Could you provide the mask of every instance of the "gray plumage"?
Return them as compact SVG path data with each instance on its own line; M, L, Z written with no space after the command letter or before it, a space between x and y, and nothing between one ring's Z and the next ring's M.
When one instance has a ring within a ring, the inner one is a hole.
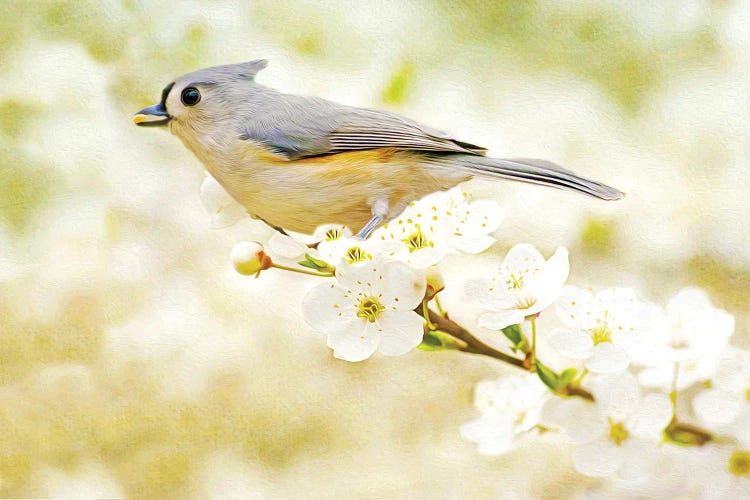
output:
M346 106L319 98L284 94L255 82L256 73L266 67L266 61L258 60L247 63L209 68L182 76L167 88L161 104L144 110L139 116L154 114L168 117L158 123L168 123L171 131L180 137L231 195L252 213L281 227L309 232L318 224L336 222L351 224L361 222L367 213L382 220L394 217L411 201L439 189L446 189L473 176L503 178L573 190L607 200L622 198L622 192L603 184L583 178L551 162L534 159L498 159L486 157L486 149L454 138L445 133L390 112ZM200 102L188 106L180 95L188 89L198 89ZM326 217L325 206L328 202L331 218Z

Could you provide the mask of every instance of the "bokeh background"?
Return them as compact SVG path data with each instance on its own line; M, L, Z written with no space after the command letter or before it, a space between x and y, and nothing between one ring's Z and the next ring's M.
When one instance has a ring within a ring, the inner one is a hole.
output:
M504 457L482 457L458 433L459 425L475 416L471 403L473 384L509 371L492 360L456 353L413 352L400 358L375 357L357 365L333 359L327 346L302 322L299 301L315 281L268 271L258 281L233 274L227 256L232 245L258 229L249 220L225 230L213 230L197 196L204 170L168 132L132 126L132 113L159 100L161 89L177 75L205 66L267 57L271 63L257 81L288 92L317 95L348 104L392 109L490 149L493 155L543 157L627 191L627 199L609 204L562 192L514 184L471 183L469 189L498 200L507 212L495 246L481 257L450 256L441 265L448 283L444 303L455 318L472 327L478 311L462 297L464 279L488 271L515 242L532 242L547 255L559 244L571 248L571 282L581 286L635 286L646 299L662 301L687 283L706 287L716 304L737 316L736 345L750 346L750 230L748 223L750 180L750 2L740 1L404 1L353 2L108 0L80 2L3 0L0 21L0 497L304 498L553 498L583 494L597 483L574 473L561 437L549 434ZM502 344L491 332L476 331L489 343Z

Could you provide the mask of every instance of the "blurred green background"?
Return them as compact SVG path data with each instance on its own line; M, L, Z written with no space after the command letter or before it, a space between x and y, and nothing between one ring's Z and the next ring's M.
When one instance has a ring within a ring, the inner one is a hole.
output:
M574 474L561 438L545 434L535 445L502 457L481 457L458 433L459 425L472 417L472 385L508 370L492 361L455 353L413 353L354 364L333 360L325 342L302 323L299 300L315 282L269 272L256 281L233 274L227 258L231 245L253 233L251 220L225 230L212 230L197 197L203 171L197 160L166 132L132 126L132 113L157 101L163 86L181 74L205 66L262 58L271 60L257 81L287 92L317 95L348 104L392 109L491 149L492 155L544 157L627 191L623 202L604 203L553 190L518 185L474 183L469 188L499 201L507 213L493 249L480 257L451 256L441 264L448 284L444 302L454 317L473 327L478 310L461 295L465 277L485 273L514 244L526 240L547 254L560 244L571 248L571 283L583 286L634 286L648 299L662 301L687 283L706 287L716 304L737 316L736 344L750 346L750 252L748 159L750 155L750 3L742 1L381 1L377 2L211 1L207 2L3 0L0 21L0 430L0 497L305 498L514 498L568 496L595 484ZM490 343L503 344L490 332L475 331Z

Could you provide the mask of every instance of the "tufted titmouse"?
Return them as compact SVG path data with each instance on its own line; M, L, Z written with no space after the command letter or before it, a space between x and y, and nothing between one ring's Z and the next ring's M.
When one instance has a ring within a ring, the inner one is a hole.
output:
M284 94L254 82L256 74L268 64L264 59L245 63L207 68L181 76L165 88L159 103L139 111L132 119L140 126L167 126L202 162L214 178L251 214L277 227L309 234L323 223L340 223L360 230L358 236L365 238L381 223L398 215L409 203L435 191L448 189L475 176L516 180L574 190L606 200L620 199L624 194L606 185L582 178L553 163L537 159L498 159L485 156L486 149L451 137L444 133L390 112L341 105L320 98Z

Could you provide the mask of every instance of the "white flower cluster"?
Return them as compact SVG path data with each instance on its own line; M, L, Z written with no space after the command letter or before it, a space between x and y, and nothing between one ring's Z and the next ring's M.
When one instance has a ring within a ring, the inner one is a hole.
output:
M670 398L677 399L679 391L710 382L710 388L699 391L693 400L694 414L714 432L733 437L733 444L716 448L716 455L726 458L724 470L732 490L750 494L750 387L750 353L728 346L734 327L733 316L713 306L705 292L696 288L681 289L668 302L666 308L640 300L632 289L611 288L598 291L563 285L568 273L567 254L561 248L547 261L530 245L518 245L510 250L492 279L467 284L467 293L489 312L481 316L478 325L498 330L533 319L545 310L552 309L560 326L550 331L547 340L558 353L574 361L580 377L567 383L577 388L585 376L593 401L581 397L550 397L527 388L512 395L504 388L513 383L510 376L491 383L482 381L476 388L476 401L481 417L464 425L462 435L478 444L480 454L505 454L513 448L514 437L538 425L562 430L573 441L573 464L579 472L594 477L615 477L627 481L651 476L666 444L701 445L709 438L690 426L681 426ZM526 409L544 403L543 412L529 411L522 426L511 427L484 407L479 401L492 401L491 408L500 408L505 419L511 419L519 412L513 405L522 401ZM562 396L567 393L547 383ZM537 394L535 402L527 400Z
M450 252L481 253L495 241L491 234L500 224L500 208L493 202L472 200L466 192L456 188L414 202L398 217L377 230L365 241L353 237L350 228L334 225L320 227L311 238L293 237L268 229L253 242L240 242L232 252L232 263L239 273L253 276L271 267L321 276L326 280L309 291L302 304L303 317L313 330L325 335L335 357L347 361L363 361L377 352L389 356L403 355L417 347L467 350L511 361L529 372L477 383L474 404L480 415L460 427L464 438L475 443L482 455L506 454L541 431L560 430L571 440L574 469L588 476L629 481L650 477L659 463L686 455L669 451L677 443L710 455L712 463L723 461L721 491L750 493L750 353L728 345L735 326L733 316L713 306L705 291L695 288L680 289L663 307L644 301L630 288L589 289L566 285L570 269L567 249L560 247L547 259L529 243L513 246L491 276L465 284L468 297L485 310L477 324L509 340L516 359L490 348L475 350L477 341L465 338L442 343L452 333L440 331L431 321L427 305L445 285L434 267ZM247 214L208 176L200 194L214 226L226 226ZM677 401L689 387L696 424L683 424ZM554 348L559 373L537 358L537 345L540 341ZM537 335L537 317L541 314L558 325ZM715 442L713 433L724 437Z

